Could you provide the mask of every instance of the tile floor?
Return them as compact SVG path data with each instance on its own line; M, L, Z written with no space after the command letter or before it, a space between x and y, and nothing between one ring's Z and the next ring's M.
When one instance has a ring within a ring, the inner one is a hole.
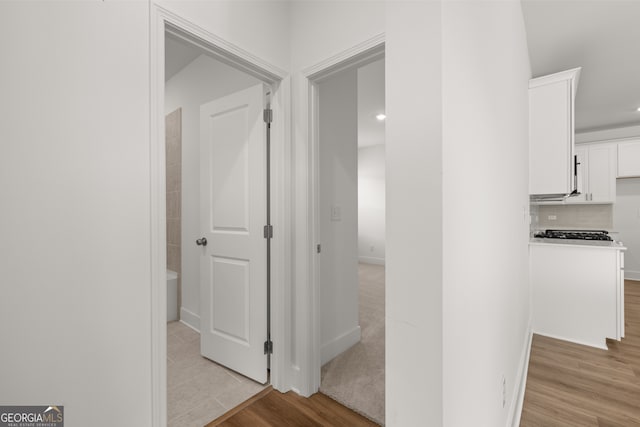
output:
M223 414L262 390L266 387L200 356L200 334L185 325L177 321L167 323L167 337L168 427L201 427Z

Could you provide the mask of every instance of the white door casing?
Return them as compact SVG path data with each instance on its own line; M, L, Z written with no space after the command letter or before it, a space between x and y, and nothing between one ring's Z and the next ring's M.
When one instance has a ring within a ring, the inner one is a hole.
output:
M207 244L202 246L200 295L201 299L201 351L202 355L261 383L267 383L267 359L263 345L267 338L267 296L266 241L263 234L263 227L266 223L266 190L265 185L266 137L263 113L264 85L260 84L203 105L200 112L201 142L200 154L201 220L202 237L206 238Z

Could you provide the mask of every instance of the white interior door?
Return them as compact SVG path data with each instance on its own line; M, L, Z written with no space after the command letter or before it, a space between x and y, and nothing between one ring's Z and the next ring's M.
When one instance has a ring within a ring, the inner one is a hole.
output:
M266 222L266 190L265 186L266 136L263 114L264 86L260 84L201 106L201 229L206 242L202 249L200 294L201 300L201 355L262 383L267 381L267 357L264 353L264 343L267 337L266 243L262 229Z

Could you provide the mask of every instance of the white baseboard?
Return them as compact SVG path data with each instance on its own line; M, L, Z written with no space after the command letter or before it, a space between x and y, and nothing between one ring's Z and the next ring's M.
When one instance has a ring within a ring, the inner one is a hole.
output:
M633 280L640 281L640 271L625 270L624 273L624 278L627 280Z
M596 342L590 342L569 338L562 336L547 333L538 331L534 331L534 333L546 337L581 345L600 349L604 350L608 350L606 343L606 338L604 337Z
M370 264L381 265L385 265L385 259L383 258L359 256L358 259L360 263Z
M361 330L359 325L353 329L345 333L322 345L321 350L321 365L323 365L351 347L360 341L361 337Z
M529 325L527 333L528 338L525 342L520 359L520 364L518 371L517 379L519 382L517 389L516 387L517 392L513 394L510 406L509 417L507 424L507 426L514 427L519 427L523 405L527 379L529 362L531 350L533 332L531 323Z
M200 317L196 314L181 306L180 313L180 321L193 329L198 332L200 331Z

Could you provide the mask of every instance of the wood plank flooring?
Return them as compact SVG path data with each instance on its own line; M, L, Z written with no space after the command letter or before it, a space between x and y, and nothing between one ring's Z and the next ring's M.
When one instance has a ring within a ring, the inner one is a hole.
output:
M640 282L626 280L625 285L625 322L626 336L622 341L608 340L609 351L593 348L535 335L533 340L520 427L535 427L574 426L621 427L640 426Z
M378 425L345 407L321 393L317 393L308 398L302 397L293 392L281 393L269 388L230 412L209 423L204 427L316 427L320 426L345 427L373 427Z

